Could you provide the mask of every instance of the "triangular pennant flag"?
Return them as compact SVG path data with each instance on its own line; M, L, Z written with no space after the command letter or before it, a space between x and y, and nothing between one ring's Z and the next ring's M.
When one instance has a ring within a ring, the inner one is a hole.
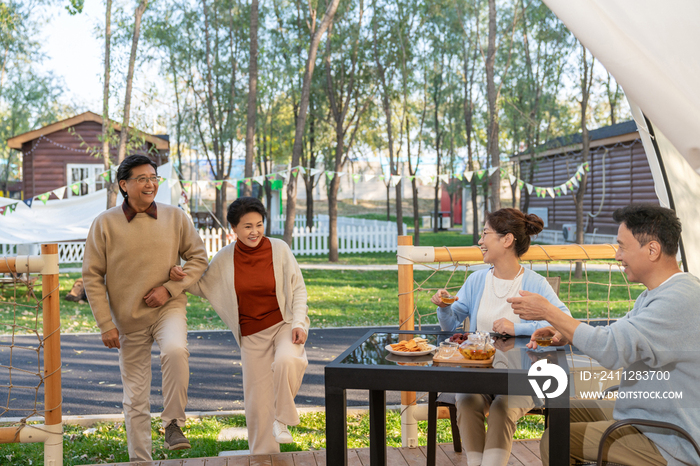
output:
M291 172L292 176L296 177L299 172L299 167L296 167L291 170Z
M563 195L566 195L567 193L567 188L566 184L563 184L559 186L559 188L562 192Z
M576 180L580 182L582 178L581 173L577 172L575 176Z
M518 180L518 189L521 190L522 190L525 185L525 182L521 180Z
M356 183L361 179L362 175L360 174L353 174L352 177L353 181Z
M105 181L109 181L110 177L110 171L107 171L102 173L98 176L101 176Z
M312 177L324 171L322 169L312 168L314 169L310 169L309 172L310 177Z
M346 172L336 172L336 173L339 178L347 174Z
M253 180L258 183L258 184L263 185L265 180L265 176L263 175L259 175L261 176L254 177Z
M492 167L488 170L489 176L491 176L500 168L498 167Z
M169 179L168 182L168 187L171 188L177 184L178 183L178 179Z
M306 170L303 166L299 166L299 171L302 175L306 174Z
M469 182L471 182L472 178L474 174L474 171L468 171L464 173L464 175L465 179Z
M553 188L549 187L551 188L546 188L547 193L553 198L555 197L555 194Z
M371 180L376 176L373 174L364 174L364 181L366 182Z
M59 199L63 199L64 195L65 195L66 187L62 187L52 191L55 196Z
M330 171L326 171L325 174L328 180L329 181L330 181L334 178L335 172Z
M461 174L456 174L455 177L456 178L460 181L464 180L463 179L463 175Z
M277 173L271 173L265 176L268 177L266 178L271 179L277 177Z
M288 180L289 176L289 174L287 170L284 170L279 172L278 171L277 175L285 179L286 180Z
M478 179L482 179L485 173L485 170L481 170L477 172L476 172Z
M14 203L14 204L9 205L8 209L10 213L16 212L15 211L17 207L18 203Z
M559 187L555 187L554 189L554 193L557 197L561 195L561 188Z
M191 188L192 182L190 181L183 181L185 180L181 181L182 187L185 191L185 192L189 193Z
M445 183L449 183L449 175L445 174L441 174L443 175L439 175L440 180L444 182Z
M159 182L159 186L160 186L167 181L168 181L168 179L164 177L161 177Z
M509 177L511 187L514 183L515 183L517 179L516 177L512 175L508 175Z
M38 196L37 198L41 200L44 205L45 205L51 194L50 192L46 192L48 193L44 193Z
M398 185L401 180L402 177L399 175L391 175L390 182L390 186L395 187Z
M31 208L32 206L33 200L34 199L31 198L23 200L24 204L28 206L27 207Z
M526 184L528 194L532 194L533 189L534 187L533 185L529 183L525 183L525 186Z
M244 184L249 187L252 187L252 182L251 178L245 178L243 181Z
M409 181L411 181L411 182L417 177L414 175L410 175L412 176L408 176Z
M224 181L220 180L216 180L213 182L215 187L217 190L221 190L222 187L224 183Z
M76 195L79 193L80 187L81 182L78 182L74 183L69 186L73 193Z
M583 166L585 171L588 172L590 171L590 165L587 161Z
M204 190L206 189L209 182L206 180L197 180L196 183L200 190Z
M574 177L571 181L574 187L579 188L579 184L578 180Z
M5 215L5 214L8 209L8 207L6 206L1 206L0 209L0 215Z
M436 181L436 177L435 175L431 175L429 178L430 180L430 184L434 184Z
M570 180L566 182L565 185L568 189L573 190L573 182Z

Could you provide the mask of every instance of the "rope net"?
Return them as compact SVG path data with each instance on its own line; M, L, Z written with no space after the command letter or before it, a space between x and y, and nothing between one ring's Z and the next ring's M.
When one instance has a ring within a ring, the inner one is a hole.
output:
M0 275L0 427L16 427L18 432L30 420L37 421L44 417L44 400L42 387L49 374L45 374L43 368L43 356L45 339L43 333L43 315L42 310L43 298L35 293L35 286L40 285L39 278L28 274L10 273ZM7 265L7 258L0 258Z

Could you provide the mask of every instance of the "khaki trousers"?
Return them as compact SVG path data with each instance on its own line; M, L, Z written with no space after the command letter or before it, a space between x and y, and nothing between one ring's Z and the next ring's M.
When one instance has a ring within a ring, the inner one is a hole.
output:
M456 394L456 401L458 426L467 457L467 461L470 466L486 465L491 466L508 464L517 421L534 407L534 400L528 396L518 396L471 394ZM484 422L488 413L488 430L486 430Z
M185 409L187 402L187 390L189 382L189 373L187 341L187 321L184 310L172 309L163 312L156 322L143 330L120 335L119 361L124 394L123 403L129 455L130 461L152 461L151 450L152 446L150 404L151 378L151 351L154 340L158 343L160 350L160 359L162 374L163 411L160 417L164 427L176 418L178 426L185 426Z
M304 345L292 344L292 324L282 322L253 335L241 337L241 355L243 378L244 402L250 452L254 455L275 453L281 451L272 433L272 427L275 420L287 425L298 425L299 421L294 399L301 385L304 373L308 363Z
M572 465L578 462L593 461L597 460L599 444L603 434L608 427L615 422L613 416L614 400L571 400L570 461ZM660 465L667 465L666 461L651 440L633 426L626 426L615 431L608 438L603 460L614 463L633 466ZM541 458L544 466L549 466L549 428L544 433L540 444Z

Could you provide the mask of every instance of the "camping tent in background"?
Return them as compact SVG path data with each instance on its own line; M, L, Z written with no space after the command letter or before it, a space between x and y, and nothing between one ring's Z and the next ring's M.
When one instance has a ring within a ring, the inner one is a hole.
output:
M106 202L106 188L91 194L59 200L48 200L45 205L40 201L35 200L30 208L20 201L14 213L9 213L0 217L0 244L16 244L57 242L86 239L90 226L97 215L105 210ZM168 188L169 184L165 182L160 187L156 198L157 202L177 206L181 195L181 188L179 182ZM159 175L169 179L178 179L170 162L158 167ZM0 206L17 203L17 199L10 199L0 198ZM123 197L119 195L117 201L118 206L122 203Z
M696 0L623 0L612 2L608 0L543 0L577 38L605 67L623 88L628 99L652 170L657 194L662 204L675 210L683 224L681 254L686 270L700 276L700 218L697 214L697 201L700 197L700 89L697 81L700 74L700 29L696 24L700 14L700 3Z

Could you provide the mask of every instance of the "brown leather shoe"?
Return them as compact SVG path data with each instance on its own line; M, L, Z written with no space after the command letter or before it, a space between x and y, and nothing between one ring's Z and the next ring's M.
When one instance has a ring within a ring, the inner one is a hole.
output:
M175 450L190 449L191 447L189 440L185 437L180 428L177 424L177 422L174 418L170 423L165 430L165 436L164 441L165 447L171 450Z

